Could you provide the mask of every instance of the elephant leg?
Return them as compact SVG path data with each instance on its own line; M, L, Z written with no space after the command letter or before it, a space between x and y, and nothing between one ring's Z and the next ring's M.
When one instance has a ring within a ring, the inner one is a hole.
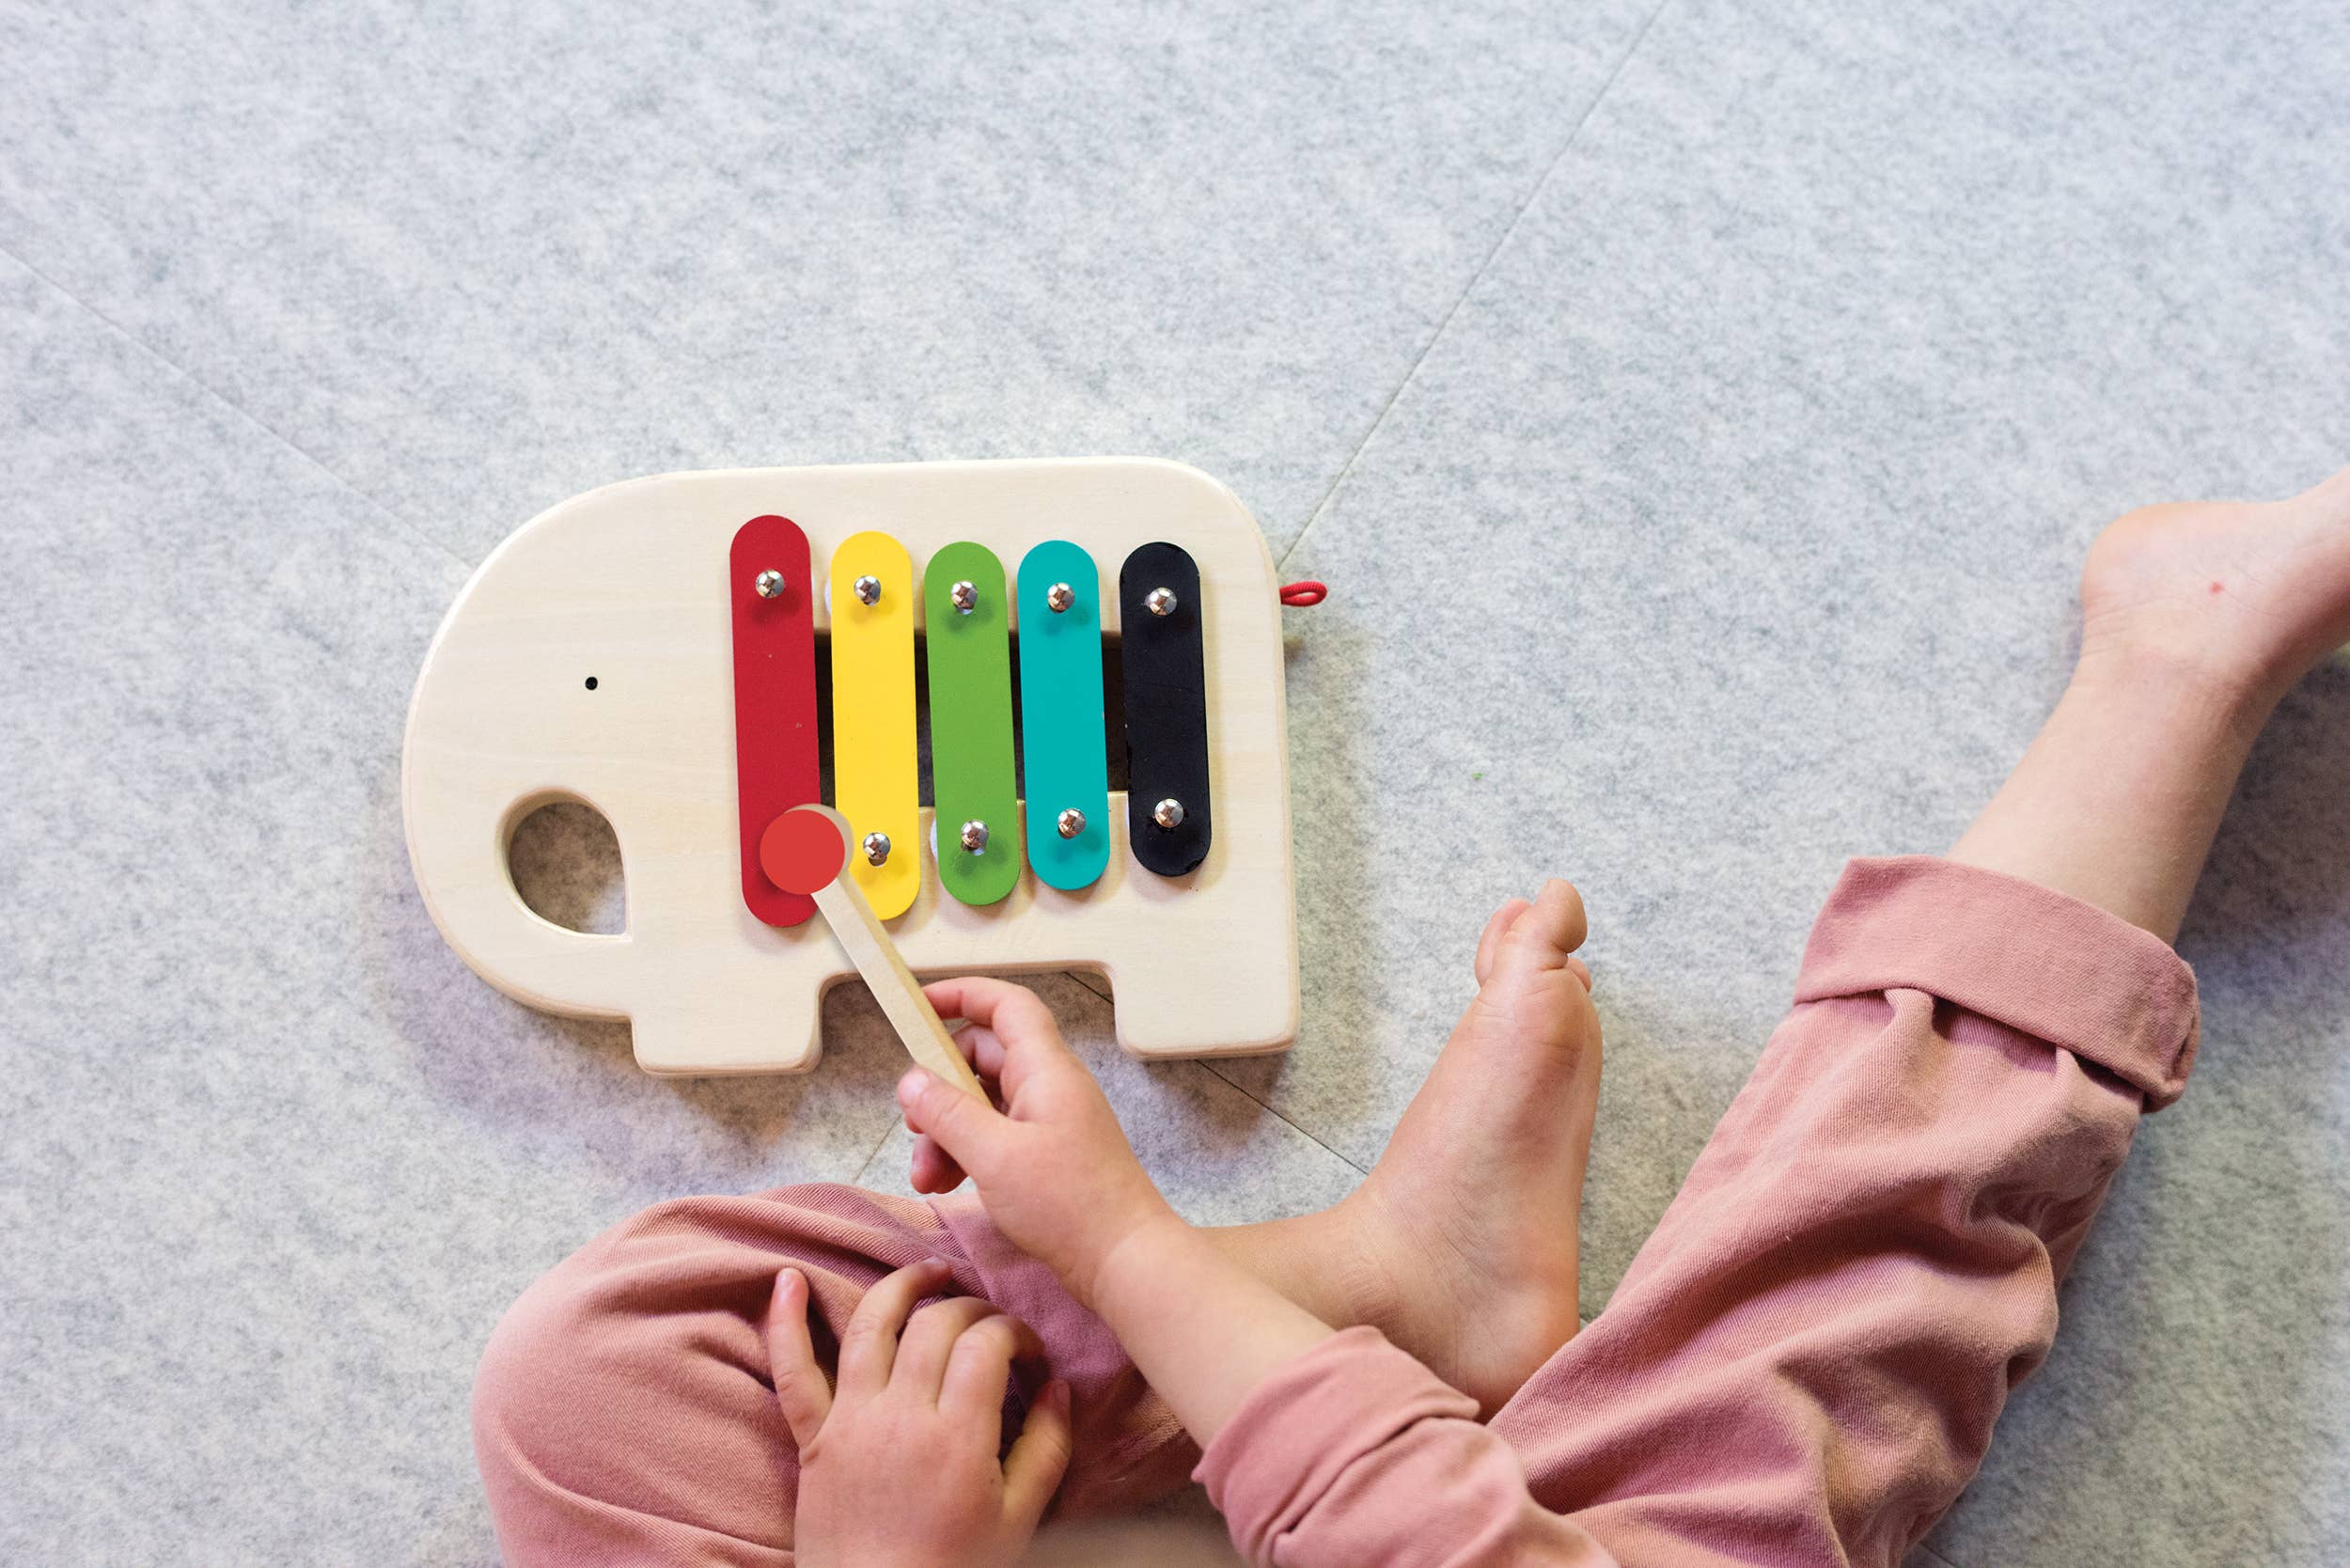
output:
M748 1196L683 1199L655 1206L598 1237L530 1287L498 1325L483 1355L473 1399L476 1449L506 1560L517 1565L626 1560L790 1565L796 1491L797 1452L775 1402L761 1325L778 1270L791 1263L807 1276L824 1355L866 1290L888 1271L934 1256L950 1262L957 1290L984 1297L1032 1326L1043 1341L1052 1372L1072 1385L1076 1452L1056 1505L1057 1517L1104 1512L1162 1497L1183 1483L1198 1454L1099 1322L1071 1300L1044 1268L1011 1248L968 1198L925 1202L821 1184Z

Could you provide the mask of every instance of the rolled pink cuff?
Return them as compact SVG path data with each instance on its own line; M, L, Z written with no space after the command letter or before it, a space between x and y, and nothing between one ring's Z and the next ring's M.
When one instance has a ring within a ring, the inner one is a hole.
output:
M1231 1526L1234 1543L1252 1564L1296 1568L1382 1568L1409 1561L1418 1568L1485 1568L1505 1563L1530 1568L1616 1568L1616 1560L1576 1524L1541 1507L1529 1494L1520 1459L1501 1438L1477 1422L1475 1403L1438 1380L1428 1369L1366 1326L1338 1333L1271 1372L1220 1430L1195 1473Z
M1278 1367L1255 1388L1206 1449L1194 1475L1236 1530L1235 1544L1251 1562L1263 1561L1267 1544L1292 1529L1350 1466L1419 1420L1434 1418L1476 1419L1477 1404L1368 1326L1348 1327ZM1237 1538L1245 1528L1252 1539Z
M1924 992L2071 1052L2138 1089L2154 1110L2174 1102L2184 1090L2199 1043L2197 990L2189 966L2162 940L2104 910L2003 873L1926 855L1851 860L1812 931L1797 980L1797 1002L1904 989Z

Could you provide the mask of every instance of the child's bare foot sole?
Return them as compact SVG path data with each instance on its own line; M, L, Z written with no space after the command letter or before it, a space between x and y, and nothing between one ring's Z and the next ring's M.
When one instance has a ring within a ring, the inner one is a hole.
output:
M1512 900L1489 922L1476 960L1480 988L1364 1185L1331 1215L1366 1294L1363 1316L1490 1411L1498 1407L1578 1327L1577 1253L1580 1200L1597 1101L1601 1039L1586 967L1571 954L1586 933L1581 900L1568 883L1552 881L1533 904Z

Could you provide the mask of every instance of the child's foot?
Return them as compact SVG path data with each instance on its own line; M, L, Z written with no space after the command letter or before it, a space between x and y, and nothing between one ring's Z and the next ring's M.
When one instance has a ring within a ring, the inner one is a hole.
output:
M1596 1108L1601 1050L1588 969L1570 954L1585 937L1584 910L1574 887L1554 879L1533 904L1512 900L1489 921L1475 964L1480 988L1364 1184L1332 1214L1365 1277L1365 1317L1491 1413L1578 1328L1577 1248L1581 1192Z
M2303 673L2350 638L2350 468L2299 496L2279 503L2193 503L2150 507L2126 514L2105 529L2090 551L2082 576L2084 668L2111 667L2135 680L2151 666L2202 682L2220 700L2242 704L2256 723Z

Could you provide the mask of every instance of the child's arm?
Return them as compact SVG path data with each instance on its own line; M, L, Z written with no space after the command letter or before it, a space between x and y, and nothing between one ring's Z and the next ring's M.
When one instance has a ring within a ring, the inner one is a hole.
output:
M1049 1383L1029 1408L1019 1437L1002 1453L1001 1409L1013 1362L1036 1358L1038 1344L1026 1327L975 1297L950 1297L915 1311L915 1304L948 1282L947 1265L929 1262L897 1270L869 1291L839 1338L838 1388L829 1386L816 1358L807 1321L808 1283L796 1268L777 1276L766 1326L776 1396L800 1452L793 1539L796 1568L851 1568L885 1562L895 1568L1003 1568L1016 1560L1037 1527L1071 1456L1067 1385Z
M963 979L928 988L938 1011L978 1025L965 1038L981 1077L996 1086L1006 1107L997 1112L916 1069L899 1085L909 1125L925 1137L916 1163L941 1186L968 1172L1000 1231L1056 1272L1069 1292L1105 1321L1139 1369L1206 1451L1200 1474L1253 1562L1369 1568L1402 1560L1464 1568L1485 1563L1605 1565L1613 1560L1581 1531L1531 1501L1513 1454L1474 1419L1477 1406L1369 1328L1339 1333L1249 1274L1177 1216L1146 1177L1096 1084L1062 1043L1049 1013L1031 993L999 981Z

